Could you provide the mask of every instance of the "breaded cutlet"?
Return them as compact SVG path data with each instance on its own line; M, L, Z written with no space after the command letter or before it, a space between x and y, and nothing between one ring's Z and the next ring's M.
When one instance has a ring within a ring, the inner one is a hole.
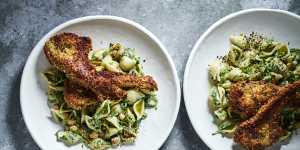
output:
M127 94L125 89L132 88L146 90L151 90L149 91L157 90L157 85L151 76L146 76L140 77L133 75L127 75L120 73L114 73L106 71L98 72L95 69L90 63L88 59L88 52L92 49L91 42L90 38L86 37L81 37L73 33L61 33L50 38L46 43L44 47L44 52L50 63L54 66L59 70L66 73L68 79L87 89L91 90L97 97L97 99L102 101L106 99L117 100L125 98Z

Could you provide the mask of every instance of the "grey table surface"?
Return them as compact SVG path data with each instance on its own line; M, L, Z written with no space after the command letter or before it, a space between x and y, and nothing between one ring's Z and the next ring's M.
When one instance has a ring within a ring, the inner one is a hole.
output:
M212 24L219 19L228 14L244 9L260 7L288 10L295 13L300 14L300 1L294 0L72 0L30 0L26 1L20 0L1 0L0 3L0 150L30 150L39 149L31 137L25 126L20 109L19 98L19 86L24 64L33 47L43 35L59 24L73 18L89 15L112 15L124 17L140 23L156 35L166 47L175 62L179 77L182 81L185 64L193 45L204 31ZM181 107L174 127L171 133L161 150L204 150L208 149L195 132L189 120L182 97Z

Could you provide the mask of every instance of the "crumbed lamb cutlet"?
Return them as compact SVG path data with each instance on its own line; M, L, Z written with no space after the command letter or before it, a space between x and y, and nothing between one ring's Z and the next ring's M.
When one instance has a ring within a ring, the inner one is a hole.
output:
M89 51L92 49L91 39L87 37L81 37L73 33L61 33L50 38L46 43L44 47L44 52L46 56L50 63L59 70L65 73L68 79L80 86L84 88L93 92L98 100L102 101L106 99L115 100L123 99L127 96L126 89L133 88L143 90L151 90L149 91L157 90L157 85L151 76L146 76L140 77L133 75L127 75L120 73L116 73L105 71L97 72L93 66L89 63L88 56Z
M258 108L257 112L247 120L240 123L236 130L234 134L234 141L244 147L250 150L262 150L270 146L278 141L281 136L286 132L280 125L281 115L282 109L288 106L291 99L295 94L296 90L300 87L300 81L295 82L284 86L277 86L270 84L263 84L265 87L264 88L260 87L257 89L266 89L263 91L270 91L275 92L271 94L269 93L259 98L266 99L266 102ZM246 104L251 104L258 101L255 97L247 97ZM261 90L253 89L256 92ZM255 85L250 81L252 83L251 88ZM268 94L267 98L263 97ZM241 99L243 94L242 93L240 97ZM249 112L253 111L251 108ZM240 108L236 110L241 110ZM236 107L236 105L232 107ZM257 85L262 86L257 84Z
M255 115L261 106L267 103L271 98L272 97L278 95L278 93L283 86L276 85L265 81L240 81L231 85L228 96L229 96L229 104L231 111L243 117L241 118L246 118L246 119ZM290 107L300 107L300 93L296 92L288 97L288 103Z
M79 86L78 84L71 81L67 79L64 83L64 99L67 105L73 109L77 110L81 110L94 105L98 104L97 98L95 94L92 91L82 87L83 86Z

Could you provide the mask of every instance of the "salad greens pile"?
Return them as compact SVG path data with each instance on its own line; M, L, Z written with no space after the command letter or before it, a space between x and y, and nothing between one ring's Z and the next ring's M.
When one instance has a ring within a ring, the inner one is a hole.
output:
M235 130L239 122L243 120L240 116L231 112L228 103L228 91L231 84L243 80L264 80L279 85L291 83L300 79L300 49L288 48L289 44L278 41L253 32L248 35L242 34L230 37L230 49L227 55L223 57L219 57L216 61L209 65L209 73L213 83L213 86L210 91L209 102L214 115L216 124L218 125L218 129L217 133L230 136ZM286 108L282 113L282 126L289 131L288 135L299 126L298 124L300 117L300 109L296 108Z
M157 108L157 100L155 91L141 91L134 89L129 89L127 92L127 98L122 100L116 101L107 100L88 107L82 110L75 110L69 107L64 100L64 82L67 78L65 74L54 68L50 68L43 73L48 82L48 101L51 109L52 119L63 126L63 129L56 133L57 139L69 146L80 143L84 143L88 147L92 149L106 149L118 146L124 144L132 144L136 140L141 121L146 118L147 115L145 111L146 108ZM130 48L123 48L120 44L110 44L109 48L104 50L91 51L89 54L89 59L97 71L101 71L106 70L114 72L120 72L128 74L134 74L138 76L143 76L143 70L140 62L140 58L136 55L135 50Z

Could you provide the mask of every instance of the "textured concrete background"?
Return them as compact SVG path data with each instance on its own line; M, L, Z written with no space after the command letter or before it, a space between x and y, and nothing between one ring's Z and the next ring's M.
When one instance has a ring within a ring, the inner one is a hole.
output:
M243 9L258 7L282 9L291 11L300 14L300 1L294 0L76 0L72 1L68 0L31 0L26 1L20 0L1 0L0 3L0 150L30 150L39 149L30 136L23 121L19 104L19 87L22 70L27 57L34 46L42 36L57 25L73 18L89 15L114 15L124 17L135 21L143 25L155 34L167 48L175 62L181 80L182 80L184 67L191 49L193 45L199 37L209 26L222 17L233 12ZM208 149L198 137L194 131L189 121L183 101L180 110L174 129L168 139L161 149L164 150L204 150Z

